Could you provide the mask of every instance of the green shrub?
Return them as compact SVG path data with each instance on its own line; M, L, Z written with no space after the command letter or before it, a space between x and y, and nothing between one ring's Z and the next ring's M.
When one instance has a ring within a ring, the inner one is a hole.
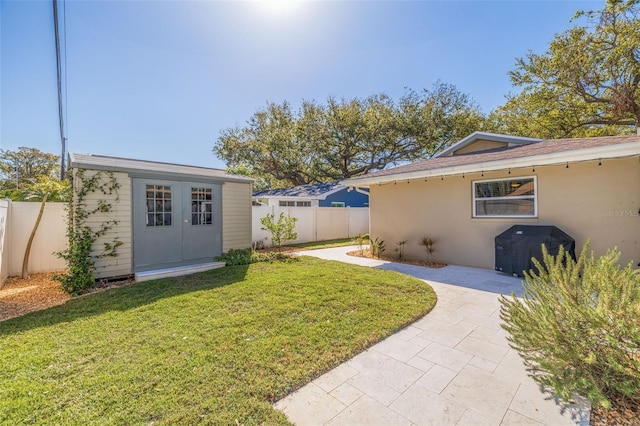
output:
M561 249L556 257L550 256L543 246L544 265L534 259L538 272L525 273L525 293L523 299L501 297L501 317L505 323L502 327L510 333L509 342L524 360L532 377L543 386L549 386L566 401L576 393L587 397L594 406L610 407L610 399L623 399L640 400L640 273L633 270L630 262L624 269L617 264L621 254L615 248L600 258L587 257L588 244L585 244L577 263Z
M252 263L252 249L249 248L245 249L231 249L227 252L215 257L214 260L217 261L224 261L227 266L240 265L244 265Z
M271 236L272 245L281 248L282 245L288 241L296 240L299 237L295 229L298 218L292 217L281 212L277 221L276 222L274 214L268 214L259 220L263 226L261 229L270 232Z
M380 240L377 236L374 240L370 240L370 250L373 257L381 258L385 250L385 245L384 240Z
M282 261L288 261L292 259L291 257L283 253L277 252L256 252L249 248L245 249L231 249L227 252L215 257L214 261L224 261L227 266L240 265L244 265L261 262Z

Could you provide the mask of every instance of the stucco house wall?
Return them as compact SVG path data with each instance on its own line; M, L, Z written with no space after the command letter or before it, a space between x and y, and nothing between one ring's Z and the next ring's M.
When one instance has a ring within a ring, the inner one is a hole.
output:
M604 254L608 248L617 246L622 253L621 264L633 260L636 265L640 259L640 163L635 155L631 158L608 159L599 166L599 161L570 163L568 168L564 164L526 169L508 170L431 178L420 180L400 181L370 186L371 207L370 216L372 237L384 239L388 252L392 251L398 241L409 240L404 249L408 258L425 258L424 248L418 245L418 240L425 235L436 238L436 250L433 256L435 261L494 269L494 237L514 224L555 225L576 239L577 249L589 238L591 242L590 248L598 255ZM538 218L473 218L472 185L473 180L520 177L537 177Z

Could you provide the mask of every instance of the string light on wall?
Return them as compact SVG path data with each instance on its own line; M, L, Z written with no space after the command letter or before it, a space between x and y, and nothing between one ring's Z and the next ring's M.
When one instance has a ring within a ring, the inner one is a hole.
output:
M508 169L508 174L511 174L511 168Z
M567 161L566 166L566 167L564 168L569 169L569 164Z
M598 166L601 167L602 167L602 162L600 158L599 161Z

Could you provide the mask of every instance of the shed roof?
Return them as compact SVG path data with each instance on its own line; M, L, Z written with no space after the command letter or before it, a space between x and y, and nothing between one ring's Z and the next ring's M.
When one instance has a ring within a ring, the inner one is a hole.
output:
M330 183L325 183L302 185L293 187L273 189L254 192L253 197L269 198L274 197L295 197L317 199L323 199L328 195L346 188L347 187L337 182Z
M420 178L505 169L510 168L540 166L567 162L584 161L640 155L640 135L630 135L628 136L616 136L585 138L559 139L551 139L514 146L450 156L440 156L346 180L340 183L350 186L366 186L401 179Z
M69 153L69 166L75 168L83 168L95 170L106 170L133 173L149 174L165 176L169 178L189 178L189 177L248 183L251 183L253 180L244 176L230 174L221 169L209 168L143 160L88 154Z

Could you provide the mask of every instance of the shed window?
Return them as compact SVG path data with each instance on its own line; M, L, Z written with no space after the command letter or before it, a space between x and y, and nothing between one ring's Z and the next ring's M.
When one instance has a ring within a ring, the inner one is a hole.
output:
M521 178L473 181L473 217L537 217L537 212L536 177L523 177Z
M160 227L172 225L172 194L170 186L158 185L146 185L146 226Z
M331 207L345 207L345 202L331 202Z
M191 225L208 225L212 224L212 189L208 188L197 188L191 187Z
M296 204L297 207L311 207L311 202L309 201L297 201Z
M282 207L295 207L295 201L288 201L280 200L279 202L279 206Z

